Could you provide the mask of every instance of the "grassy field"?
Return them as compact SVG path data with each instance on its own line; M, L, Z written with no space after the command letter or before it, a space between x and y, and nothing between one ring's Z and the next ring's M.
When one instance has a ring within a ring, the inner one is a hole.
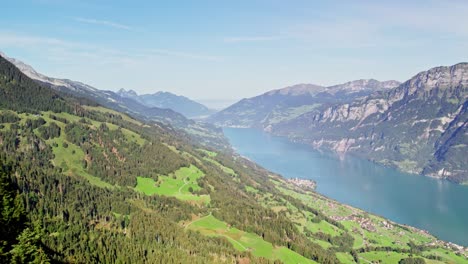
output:
M141 146L143 146L146 142L140 135L132 131L125 128L121 128L121 130L127 141L134 142ZM111 123L105 122L106 126L109 127L110 130L116 130L119 128L118 126Z
M360 255L361 259L364 259L363 263L367 263L365 262L370 261L372 262L375 261L379 261L379 263L397 263L402 259L408 257L408 254L403 253L389 252L367 252L365 253L361 253Z
M217 155L217 153L215 152L204 149L197 149L198 151L203 153L209 156L210 157L216 157Z
M235 177L237 175L234 170L230 168L223 165L217 161L210 158L204 157L203 159L219 167L222 171Z
M345 232L344 230L341 230L335 226L323 220L319 222L314 222L310 220L316 216L310 212L302 211L300 210L287 201L283 200L279 200L274 197L266 195L261 196L256 193L251 191L251 193L257 194L257 198L264 207L272 209L276 212L283 211L285 212L287 217L296 225L299 230L306 230L313 233L321 232L333 236L337 236ZM329 248L333 246L327 241L320 240L313 237L308 238L315 243L319 244L324 248ZM246 190L250 189L253 187L246 186Z
M264 240L259 236L252 233L248 233L232 227L229 227L226 223L219 220L210 214L210 215L200 218L191 222L186 225L186 228L192 230L201 232L203 234L210 236L216 236L223 237L230 241L235 248L240 251L250 251L253 255L274 260L280 260L284 263L316 263L284 247L276 247Z
M49 116L54 115L60 118L64 118L70 122L79 122L81 118L67 113L40 112L42 113L40 115L36 115L24 113L17 114L22 119L18 122L23 125L24 125L27 119L35 120L42 117L46 122L45 126L55 123L57 125L62 129L60 136L46 141L52 148L55 157L52 161L55 166L61 168L64 174L74 177L82 177L89 181L92 184L99 187L108 188L116 188L114 186L100 179L100 178L87 173L83 166L83 162L85 158L85 154L80 147L66 140L66 136L64 132L66 124L56 120L52 120ZM137 134L127 129L122 129L122 132L128 141L132 141L141 145L146 142ZM86 119L91 122L94 127L98 127L102 123L92 120ZM117 126L106 122L110 129L117 129ZM38 128L33 131L39 136ZM69 147L63 147L65 142ZM8 129L10 124L8 124Z
M73 177L82 177L88 180L92 184L100 187L111 188L116 187L102 180L98 177L89 174L83 167L83 162L85 155L80 147L66 140L66 136L64 132L66 124L56 120L53 120L48 116L53 115L67 120L70 122L79 122L81 118L67 113L40 112L42 113L39 115L35 115L22 113L17 115L22 119L18 122L23 125L28 118L34 120L40 117L46 121L45 127L53 123L59 126L62 130L60 137L47 140L47 143L52 146L52 148L54 155L53 164L58 167L62 168L63 173ZM142 146L146 141L136 133L122 127L122 131L127 141L136 143ZM86 118L86 120L91 122L93 127L98 127L103 123ZM118 128L116 125L110 123L106 123L110 130L114 130ZM67 148L63 147L64 143L68 144ZM104 108L97 108L103 111L107 109ZM37 129L35 129L35 133L39 135ZM120 114L123 118L126 115ZM109 110L111 114L113 110Z
M338 229L338 228L323 220L318 223L315 223L310 221L306 221L303 225L310 231L314 233L321 232L327 234L329 234L333 236L337 236L341 234L343 232Z
M353 249L359 249L367 246L376 247L390 247L396 249L402 249L406 250L410 249L408 243L412 242L418 245L424 245L430 243L437 243L437 239L429 234L420 231L414 228L401 226L391 222L384 218L367 213L359 209L338 203L332 200L314 192L302 190L297 190L294 186L287 182L282 180L271 180L281 192L302 201L309 206L322 212L329 217L340 219L338 222L344 226L343 230L323 220L317 223L304 222L304 218L310 218L307 214L303 215L299 214L292 208L283 202L266 199L266 205L279 207L284 204L288 210L287 216L296 223L314 233L320 231L333 236L345 232L353 236L354 240ZM467 259L448 250L444 249L442 241L433 249L427 250L418 255L426 257L425 261L430 264L441 263L468 263ZM408 254L382 251L371 251L373 252L359 253L362 263L368 263L372 262L385 263L398 263L399 260L408 256ZM351 256L347 253L338 253L337 256L342 263L354 263ZM314 241L327 249L326 241ZM432 260L427 257L434 256L440 257L442 261ZM370 231L367 229L369 225L374 229Z
M410 232L401 228L396 225L389 229L384 227L383 223L386 219L373 215L368 214L361 210L345 205L338 203L315 193L300 193L284 188L281 184L277 184L277 188L284 193L301 200L313 208L321 211L331 217L342 217L340 218L355 216L354 219L339 221L345 226L347 231L355 238L354 247L357 248L363 247L365 243L372 246L391 246L397 248L408 248L407 244L410 240L417 244L423 244L434 240L435 238L429 235L417 232ZM357 221L359 219L370 219L376 231L370 232L361 226ZM326 230L322 226L322 230Z
M341 204L311 191L301 190L287 181L272 176L272 181L278 190L291 197L300 200L305 204L327 216L317 222L312 220L316 217L315 213L297 209L289 200L260 191L261 187L245 185L246 194L254 196L264 207L283 213L301 230L308 235L309 239L325 248L334 247L326 238L319 239L309 233L322 232L333 237L346 233L354 237L353 249L361 249L367 247L390 247L394 249L409 249L408 243L413 242L418 245L424 245L430 243L438 243L436 248L426 250L420 254L426 257L426 263L468 263L467 259L456 254L451 250L444 249L442 242L437 242L436 238L418 230L393 223L388 227L389 221L381 217L367 213L359 209ZM224 172L238 178L236 172L216 161L217 153L203 149L197 150L205 154L202 160L194 155L177 149L173 146L166 145L173 151L194 161L194 165L181 168L168 175L159 175L157 181L151 178L137 177L136 190L147 195L161 195L173 197L197 205L206 205L210 203L210 196L195 194L201 188L196 181L205 175L198 167L209 162ZM246 232L230 227L210 214L187 224L188 229L199 231L207 235L225 237L238 251L251 251L252 255L281 260L286 263L306 263L303 257L283 247L276 247L255 234ZM86 155L79 146L67 141L64 131L66 124L50 118L50 114L66 119L71 122L79 122L81 118L65 113L44 112L39 115L21 113L17 115L21 118L20 124L24 124L27 119L43 118L46 122L45 126L55 123L62 128L61 136L45 141L51 146L55 157L52 161L55 166L61 168L63 173L71 177L82 177L94 185L104 188L120 188L89 174L82 166ZM374 261L382 263L396 263L409 254L381 251L358 253L362 263L368 263ZM135 132L123 128L122 132L127 141L142 145L147 142ZM344 263L354 263L350 253L338 253L337 257ZM93 127L98 127L103 123L87 119L91 122ZM114 130L119 127L110 123L106 123L110 130ZM343 227L338 224L333 224L327 217L337 220ZM442 261L430 260L429 257L439 257ZM5 129L9 129L10 124L5 124ZM38 128L33 131L39 136ZM115 217L121 217L118 213L114 213ZM21 144L25 144L25 140L20 140ZM63 147L66 142L69 147Z
M251 186L246 185L245 188L247 192L256 193L260 192L259 191L259 190Z
M195 201L207 204L210 200L208 195L198 195L191 193L201 189L197 182L198 179L204 176L204 173L192 164L190 167L184 167L167 176L159 176L157 181L151 178L139 177L137 179L137 185L135 189L148 195L156 194L174 197L181 200L188 201Z
M165 143L162 143L166 146L172 151L176 153L181 155L186 158L193 159L198 163L202 164L202 161L195 156L187 152L178 150L176 147Z
M52 148L54 155L53 164L57 167L62 168L63 173L72 177L82 177L89 181L92 184L99 187L108 188L113 188L116 187L86 172L83 166L83 161L85 157L84 153L81 148L74 144L65 140L66 136L64 132L65 124L59 121L53 120L49 117L50 114L67 119L72 122L78 122L80 118L76 116L65 113L42 112L40 116L36 115L26 114L23 113L18 115L21 119L20 123L24 124L27 119L38 119L39 117L43 118L46 122L45 126L50 125L52 122L61 127L62 131L60 136L56 138L47 140L47 143L52 146ZM67 148L63 147L64 143L68 144ZM34 132L38 135L37 129Z
M109 113L114 115L121 116L123 121L124 120L133 123L140 126L143 125L142 123L136 120L131 118L127 115L110 109L100 106L97 107L93 106L86 106L85 104L84 108L88 110L92 110L104 113Z
M341 263L346 264L352 264L356 263L351 255L348 253L346 253L340 252L336 254L337 258L339 259Z
M79 122L81 118L67 113L42 112L41 117L47 122L54 122L58 125L63 129L65 128L65 124L59 121L50 119L48 115L53 115L62 118L66 119L70 122ZM127 141L131 142L135 142L141 146L146 142L140 135L132 131L125 128L120 128L125 137ZM38 117L32 115L26 116L23 114L18 115L23 119L19 122L25 122L26 118L33 119L37 119ZM99 127L102 123L88 118L84 118L88 121L92 123L95 128ZM119 127L111 123L105 122L106 126L108 126L110 130L115 130ZM121 114L119 115L126 116ZM106 108L101 108L104 109ZM108 110L111 111L113 110Z
M444 263L449 263L453 264L457 263L468 263L468 259L465 258L461 256L459 256L452 252L445 249L439 248L435 249L433 249L428 251L423 254L424 256L428 256L432 255L440 257Z
M64 173L70 176L78 176L83 177L88 180L92 184L101 187L110 188L114 188L114 186L104 181L97 177L91 175L85 171L83 167L84 153L79 147L71 143L68 143L68 148L63 148L63 143L67 142L61 137L49 140L50 143L57 143L59 147L53 147L53 152L55 156L53 163L62 169Z

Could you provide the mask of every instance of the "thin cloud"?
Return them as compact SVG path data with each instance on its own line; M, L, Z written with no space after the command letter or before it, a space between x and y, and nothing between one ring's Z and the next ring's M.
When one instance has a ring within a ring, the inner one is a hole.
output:
M51 37L28 35L9 32L0 32L0 46L3 48L16 48L20 47L24 50L28 50L35 53L42 54L46 54L47 60L65 62L69 63L84 59L91 60L96 63L106 64L107 63L124 63L128 64L137 62L140 58L124 51L102 47L90 44L77 42L73 42L61 39Z
M439 35L448 35L458 37L468 37L468 27L466 27L468 20L466 14L468 11L468 3L465 1L432 1L430 4L423 6L418 5L408 6L404 8L398 8L392 5L378 4L366 6L365 8L370 17L375 21L379 21L384 26L397 26L401 28L405 28L410 30L427 32L432 33L436 32Z
M46 45L52 46L69 47L75 47L82 46L79 44L65 41L60 39L47 37L41 37L25 35L17 34L16 33L0 32L0 44L4 46L19 46L24 47Z
M221 57L206 55L197 54L184 52L168 50L164 49L153 49L149 50L149 52L155 55L173 56L176 57L184 58L201 60L210 61L222 61Z
M75 17L74 20L83 23L98 25L101 25L118 29L126 30L130 31L134 31L135 29L130 26L123 24L117 23L112 21L93 19L91 18Z
M74 60L76 57L92 59L102 62L119 60L128 63L136 64L136 62L147 59L152 56L168 56L189 59L208 61L222 61L223 57L209 55L185 52L163 49L137 50L121 50L104 47L86 43L74 42L51 37L27 35L9 32L0 32L0 47L20 47L31 50L44 52L50 55L49 59L64 60Z
M282 36L248 36L244 37L227 37L223 39L225 43L226 42L230 43L245 42L253 42L270 41L282 39L285 38Z
M346 47L412 47L424 45L433 41L445 38L450 39L452 44L457 41L466 41L468 34L468 19L466 15L468 11L468 1L448 1L428 1L427 5L414 4L410 2L403 5L397 5L385 2L366 3L353 2L350 12L353 16L345 16L337 17L333 15L324 17L318 22L297 28L292 34L296 34L298 38L319 41L326 45Z

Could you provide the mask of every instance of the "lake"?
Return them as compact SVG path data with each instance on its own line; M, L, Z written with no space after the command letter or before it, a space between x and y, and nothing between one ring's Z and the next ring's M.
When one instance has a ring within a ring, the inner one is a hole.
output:
M334 155L319 152L306 145L292 142L285 138L273 136L256 129L224 128L225 134L238 153L256 162L271 171L278 173L287 178L305 178L315 180L317 184L317 192L343 203L348 204L378 215L383 216L396 222L410 225L426 230L440 239L468 246L468 186L457 185L443 180L439 180L423 176L403 173L391 168L387 168L369 161L348 155L343 160Z

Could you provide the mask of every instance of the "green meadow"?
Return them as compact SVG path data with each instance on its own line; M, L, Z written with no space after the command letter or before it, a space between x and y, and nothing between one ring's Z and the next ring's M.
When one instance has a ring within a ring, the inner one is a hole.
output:
M192 193L201 189L197 182L198 179L204 176L203 172L192 164L190 167L183 167L173 173L173 174L165 176L158 176L158 180L156 182L154 179L142 177L137 177L137 185L135 189L147 195L151 195L155 194L160 195L175 197L180 200L201 202L207 204L210 200L209 195L197 195Z
M215 152L204 149L197 149L198 151L203 153L210 157L216 157L217 155L217 153Z
M54 123L62 129L60 136L46 141L52 148L55 157L52 161L55 166L61 168L63 173L72 177L82 177L88 180L92 184L99 187L113 188L116 187L104 181L99 178L88 173L83 167L83 162L85 158L85 155L82 149L78 146L66 140L66 136L64 132L66 124L60 121L51 119L50 115L65 119L69 122L79 122L81 118L77 116L66 113L41 112L41 115L36 115L21 113L17 115L22 119L18 122L23 125L28 118L34 120L40 118L44 119L47 123L43 126L47 126ZM143 145L146 141L138 134L125 128L120 128L127 141ZM103 123L86 118L94 127L98 127ZM113 131L119 127L108 122L104 123ZM96 110L102 111L106 108L98 108L93 109ZM39 136L38 128L33 131ZM129 117L119 113L124 119ZM112 109L108 111L112 114ZM65 143L68 147L63 147Z
M237 175L234 170L230 168L223 165L217 161L207 157L204 157L203 159L215 165L221 169L224 172L228 174L233 176L237 176Z
M124 120L128 122L130 122L140 126L144 124L132 118L127 115L117 111L100 106L86 106L85 104L84 108L88 110L91 110L104 113L107 113L119 116Z
M39 117L43 118L46 122L45 126L55 123L57 125L62 129L60 136L46 141L52 146L54 157L52 162L56 167L60 167L63 173L72 177L82 177L89 181L93 185L104 188L114 188L114 186L104 181L97 177L87 173L83 167L83 163L85 155L82 149L78 146L66 140L66 136L64 132L65 124L59 121L50 119L49 115L52 114L58 117L64 118L72 122L78 122L80 118L76 116L65 113L42 112L40 116L27 114L18 114L21 119L20 123L26 121L26 119L38 119ZM65 142L69 147L63 147ZM38 134L37 129L35 129L34 133Z
M194 231L198 231L203 234L211 236L223 237L230 241L235 248L240 251L250 251L254 256L263 257L273 260L280 260L285 263L316 263L284 247L276 247L264 240L256 234L245 232L233 227L229 227L226 223L217 219L211 214L193 221L187 224L186 228Z

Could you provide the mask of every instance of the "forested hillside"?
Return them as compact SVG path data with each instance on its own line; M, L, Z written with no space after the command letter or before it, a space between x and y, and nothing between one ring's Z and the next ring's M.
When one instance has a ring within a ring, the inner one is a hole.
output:
M200 143L209 146L224 147L228 146L226 140L223 136L221 130L210 124L197 122L188 118L181 114L178 110L184 109L183 104L191 104L196 103L187 99L176 97L177 100L170 100L170 102L165 102L164 98L160 98L159 104L151 103L127 96L122 93L97 89L84 83L67 79L60 79L46 76L38 72L31 66L17 59L8 57L0 51L0 56L12 63L24 74L43 87L48 87L65 95L88 100L87 104L99 104L108 108L124 113L130 114L139 119L154 122L158 122L163 123L184 131L190 137ZM195 113L193 108L184 110L188 112L191 111ZM208 115L205 111L202 115ZM196 105L195 108L200 107L200 105ZM168 97L171 99L174 95ZM190 114L186 116L192 117Z
M63 94L33 82L8 61L0 57L0 193L2 201L0 208L0 262L7 263L273 263L364 263L381 260L385 263L420 260L429 263L467 263L466 249L439 240L423 231L397 224L348 206L342 205L319 195L312 190L297 185L269 172L228 150L209 149L189 139L186 134L160 123L137 120L127 115L99 106L95 103Z

